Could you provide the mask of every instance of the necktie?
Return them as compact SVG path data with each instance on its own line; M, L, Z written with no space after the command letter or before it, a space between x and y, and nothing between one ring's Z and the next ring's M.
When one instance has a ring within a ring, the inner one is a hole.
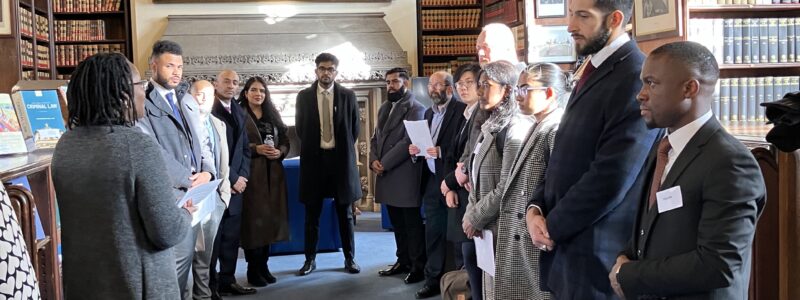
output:
M232 113L231 107L229 106L225 106L226 111L230 114L231 113Z
M574 90L577 92L581 89L590 76L591 74L595 69L594 65L591 62L591 60L587 60L586 66L583 71L578 82L577 83Z
M173 112L173 116L178 120L182 127L183 125L183 120L179 110L173 99L174 96L172 92L170 92L166 94L166 98L171 107Z
M324 90L323 95L322 107L323 106L322 112L323 122L322 127L323 131L322 136L324 142L330 142L332 138L331 127L331 116L329 107L331 102L330 97L330 93Z
M661 185L661 180L664 174L665 169L668 161L668 154L671 148L668 137L664 137L660 142L658 146L657 153L657 157L655 170L650 188L648 209L652 208L656 201L656 194L658 190Z

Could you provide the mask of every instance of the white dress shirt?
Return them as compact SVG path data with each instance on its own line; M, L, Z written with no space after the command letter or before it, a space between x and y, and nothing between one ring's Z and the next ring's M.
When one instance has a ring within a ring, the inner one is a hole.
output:
M671 133L667 133L666 138L668 138L671 148L668 154L668 160L661 181L662 185L670 170L677 158L689 142L699 130L713 115L710 109L707 113L695 120Z
M621 47L630 40L630 39L627 33L622 33L615 39L609 44L604 47L599 51L593 55L590 61L595 68L599 67L602 63L612 55Z
M172 97L174 102L174 104L177 108L178 104L179 106L178 101L174 89L167 89L158 83L153 79L152 80L152 77L150 81L154 88L157 92L167 104L168 107L172 108L172 107L167 99L166 95L169 93L172 93Z
M334 87L333 83L328 89L324 89L321 85L318 84L317 93L317 102L319 114L320 132L320 148L325 149L331 149L335 148L334 120L334 107L333 103L335 99L333 93ZM323 136L323 109L328 109L330 116L331 140L328 142L324 141ZM327 91L330 95L330 100L328 107L322 107L323 99L323 91Z

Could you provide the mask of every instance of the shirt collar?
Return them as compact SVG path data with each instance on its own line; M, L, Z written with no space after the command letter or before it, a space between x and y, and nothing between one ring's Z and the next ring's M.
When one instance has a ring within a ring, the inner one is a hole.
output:
M164 100L167 100L166 95L166 94L171 93L173 93L173 100L175 100L174 95L175 97L175 93L174 89L167 89L151 78L150 82L154 87L154 88Z
M336 84L331 84L329 88L327 89L324 88L318 83L317 93L320 94L322 94L323 91L327 91L328 93L333 94L334 85Z
M478 106L478 101L476 101L476 102L469 106L465 109L463 114L465 118L465 120L467 120L473 115L476 110L476 109Z
M439 114L441 114L445 112L448 105L452 98L451 99L440 105L432 105L432 107L431 107L434 113Z
M671 133L667 133L667 137L672 148L675 154L679 154L684 149L691 139L699 130L713 115L710 109L707 113L686 125L678 129Z
M591 61L592 65L596 68L598 67L621 47L630 40L630 39L627 33L622 33L614 40L609 44L602 48L602 49L592 56Z

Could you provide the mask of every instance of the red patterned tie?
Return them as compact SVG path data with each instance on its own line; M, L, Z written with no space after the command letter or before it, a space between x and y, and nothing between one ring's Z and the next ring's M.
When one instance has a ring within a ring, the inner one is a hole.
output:
M574 92L578 92L583 86L590 76L591 74L595 69L594 65L591 62L591 60L589 60L580 77L575 87Z
M661 185L661 180L664 174L665 169L668 161L668 154L671 148L668 137L664 137L660 142L658 146L657 153L657 158L655 170L650 188L649 201L648 209L652 208L655 203L657 198L656 194Z

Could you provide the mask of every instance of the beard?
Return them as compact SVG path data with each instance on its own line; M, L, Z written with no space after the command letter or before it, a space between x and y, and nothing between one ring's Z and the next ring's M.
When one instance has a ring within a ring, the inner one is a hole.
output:
M579 56L584 56L594 54L601 50L607 43L610 38L611 33L609 29L607 29L604 21L604 26L601 27L592 37L587 39L587 43L580 49L576 44L576 50Z
M391 92L387 93L387 100L391 102L396 102L403 98L403 95L404 97L406 91L405 87L401 87L398 91L394 92Z
M440 105L445 103L448 99L447 100L447 95L445 91L440 91L442 92L431 92L429 95L432 101L435 105Z
M161 77L158 73L156 73L154 79L156 82L157 83L166 89L171 90L177 88L177 85L171 85L168 80L169 79Z

